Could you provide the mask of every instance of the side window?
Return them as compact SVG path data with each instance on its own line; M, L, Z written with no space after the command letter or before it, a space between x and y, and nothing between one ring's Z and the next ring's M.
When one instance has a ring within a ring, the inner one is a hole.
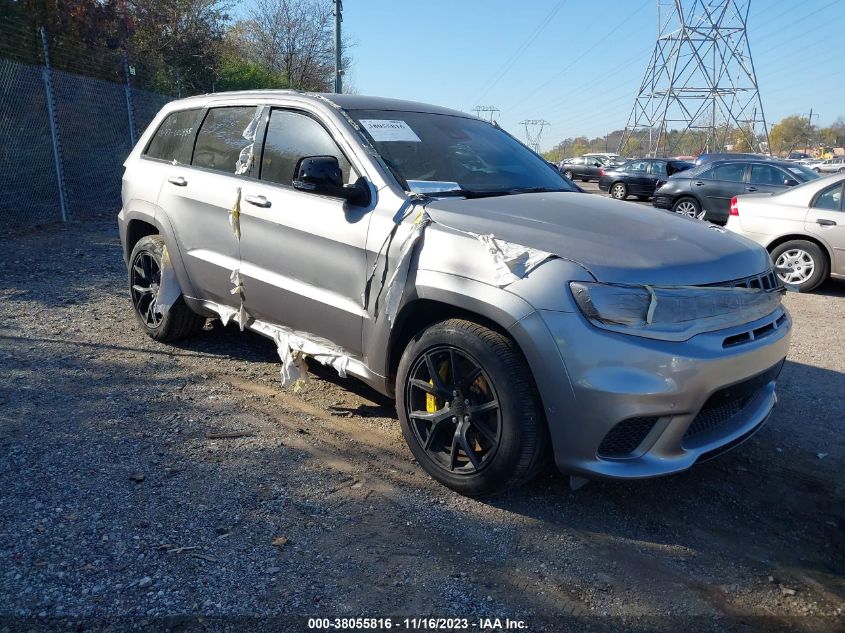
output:
M838 211L842 209L843 185L841 182L825 190L817 196L812 206L819 209L832 210Z
M736 182L742 182L746 165L743 163L730 163L714 167L711 173L711 179L718 180Z
M647 172L648 166L648 161L635 161L629 164L628 172L631 173L642 174Z
M775 185L784 186L784 181L792 177L786 175L780 170L775 167L768 165L756 164L752 164L750 180L750 184Z
M667 168L666 163L660 161L652 162L652 175L659 176L667 176Z
M359 177L330 135L320 123L308 116L300 113L282 110L272 110L262 153L260 179L271 182L291 186L296 165L302 157L328 155L337 157L341 167L345 183L349 183Z
M193 156L192 165L232 174L243 172L239 163L242 152L249 151L253 141L254 129L253 121L258 110L255 106L216 107L209 111L199 131Z
M167 116L156 131L148 145L143 155L151 158L164 160L181 164L189 164L195 136L197 121L201 110L196 109L173 112Z

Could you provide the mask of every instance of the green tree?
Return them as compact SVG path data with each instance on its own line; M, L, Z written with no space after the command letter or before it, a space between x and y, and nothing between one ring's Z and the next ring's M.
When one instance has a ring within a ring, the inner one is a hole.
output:
M793 115L784 118L770 129L770 140L773 153L785 154L793 150L797 147L802 147L809 144L813 134L813 127L806 118L798 115Z
M274 72L255 62L249 61L236 57L227 57L222 62L217 74L216 89L221 91L234 90L260 89L289 88L289 82L283 74Z

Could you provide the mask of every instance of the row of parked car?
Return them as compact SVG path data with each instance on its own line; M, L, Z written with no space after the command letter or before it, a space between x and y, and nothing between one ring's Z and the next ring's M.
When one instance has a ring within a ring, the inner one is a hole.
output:
M651 199L655 207L724 226L729 230L740 233L767 248L776 264L781 280L803 291L813 290L829 276L845 277L845 217L843 203L845 180L845 157L807 164L794 160L780 160L758 154L704 154L694 162L678 159L652 158L627 160L612 154L591 154L565 161L558 167L566 178L597 179L601 190L620 201L634 195L641 200ZM836 174L829 178L820 178L825 172Z

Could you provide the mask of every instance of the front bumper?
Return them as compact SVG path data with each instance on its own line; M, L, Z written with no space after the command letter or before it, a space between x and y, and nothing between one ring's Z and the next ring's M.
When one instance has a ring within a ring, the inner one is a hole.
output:
M746 325L698 335L685 342L666 342L610 332L592 326L578 313L539 311L518 324L540 338L533 349L526 350L544 405L552 439L557 466L563 471L601 478L645 478L678 472L742 442L764 424L776 402L775 381L787 354L791 332L791 318L781 306L771 315ZM618 427L623 422L632 428Z

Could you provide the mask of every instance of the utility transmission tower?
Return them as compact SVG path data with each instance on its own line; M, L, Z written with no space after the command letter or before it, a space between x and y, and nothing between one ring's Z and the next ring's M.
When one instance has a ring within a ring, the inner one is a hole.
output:
M747 20L751 0L657 0L658 38L619 146L619 153L669 157L685 147L703 151L719 151L739 139L752 151L769 151L769 137L747 35Z
M545 128L546 127L551 125L549 122L543 119L527 119L519 123L519 124L524 126L527 143L527 145L537 153L540 154L540 143L542 134Z
M495 118L501 110L494 106L476 106L473 110L478 118L486 118L489 116L490 123L494 122Z

